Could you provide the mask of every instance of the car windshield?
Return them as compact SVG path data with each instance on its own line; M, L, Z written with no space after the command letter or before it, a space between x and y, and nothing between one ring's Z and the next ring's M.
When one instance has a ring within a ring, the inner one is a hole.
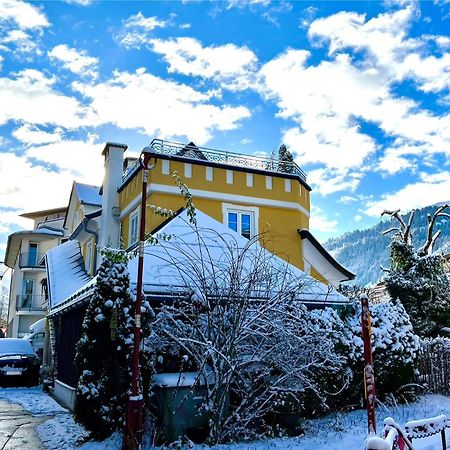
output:
M31 343L27 340L21 339L5 338L0 340L0 356L7 355L23 355L30 354L34 353Z

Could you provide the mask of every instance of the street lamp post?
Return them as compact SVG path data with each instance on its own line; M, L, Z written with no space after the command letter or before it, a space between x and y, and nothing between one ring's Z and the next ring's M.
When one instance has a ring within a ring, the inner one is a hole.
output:
M145 238L146 204L148 176L148 172L154 168L156 164L156 159L150 147L145 147L142 151L140 157L140 161L142 169L142 187L140 211L140 220L138 262L136 302L135 304L133 354L132 355L131 394L128 399L127 412L126 431L123 448L129 450L136 450L141 448L142 441L143 411L144 402L140 378L139 353L141 330L141 311L143 288L144 248ZM154 162L150 167L149 163L152 158Z

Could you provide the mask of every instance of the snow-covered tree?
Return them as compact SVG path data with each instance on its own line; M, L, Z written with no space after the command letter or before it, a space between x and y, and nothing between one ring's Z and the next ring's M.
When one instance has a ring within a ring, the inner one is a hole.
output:
M130 292L130 283L127 267L128 255L122 250L102 249L103 258L98 270L96 284L93 296L88 306L83 323L82 336L77 345L75 362L79 377L76 393L77 398L75 413L76 420L83 424L96 437L105 437L124 425L127 397L130 384L130 361L133 343L134 309L135 296ZM149 333L149 326L153 313L148 302L143 302L141 316L143 333ZM147 365L147 371L152 369Z
M282 143L279 148L278 153L279 169L283 172L289 173L293 173L294 172L294 168L293 164L294 160L292 154L288 151L286 146Z
M290 273L288 266L279 261L274 265L275 256L256 245L257 238L251 239L242 249L242 244L208 229L209 238L199 237L198 242L187 245L178 238L167 243L166 263L178 268L188 294L175 303L164 305L157 315L150 343L158 357L158 364L161 369L199 371L198 382L206 385L206 394L202 411L208 415L210 428L209 441L214 443L271 433L281 417L291 414L297 418L327 409L330 393L338 393L351 376L345 368L346 356L338 350L345 342L342 322L333 311L309 312L298 298L314 289L311 279ZM220 257L213 247L224 249Z
M414 217L414 210L410 215L406 223L397 211L386 211L382 214L388 214L400 224L387 230L383 234L392 234L390 250L391 267L385 279L386 285L391 298L400 299L411 318L415 331L422 336L435 336L439 334L441 329L450 323L450 284L445 272L443 255L433 253L433 246L440 234L440 230L434 232L435 221L440 217L450 218L450 214L446 212L450 205L443 205L438 207L434 214L428 216L428 225L425 243L417 249L412 245L411 225Z
M412 382L413 378L416 359L418 355L420 345L418 336L414 333L410 318L400 301L393 302L389 301L384 303L370 304L370 310L372 322L372 345L377 395L383 397L389 394L402 395L401 388ZM363 342L361 336L361 304L356 300L345 322L349 332L347 341L352 344L348 354L350 363L354 371L356 382L362 385L363 365ZM363 392L362 388L357 391Z

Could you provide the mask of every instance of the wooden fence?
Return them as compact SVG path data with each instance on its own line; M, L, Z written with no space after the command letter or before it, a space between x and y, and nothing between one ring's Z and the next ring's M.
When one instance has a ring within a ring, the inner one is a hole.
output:
M446 395L450 395L450 339L446 338L438 338L431 340L426 340L422 341L422 347L419 359L418 371L419 373L416 380L419 384L424 385L427 391L434 393Z

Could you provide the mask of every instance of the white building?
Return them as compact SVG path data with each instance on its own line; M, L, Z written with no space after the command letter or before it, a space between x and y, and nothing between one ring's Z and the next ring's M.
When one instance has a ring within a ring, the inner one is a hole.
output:
M7 337L21 337L29 332L29 326L45 316L46 298L46 273L44 257L47 251L63 242L66 234L63 225L66 213L66 207L23 214L22 216L34 221L33 229L14 233L9 236L5 256L5 265L12 269L7 322L8 326Z

